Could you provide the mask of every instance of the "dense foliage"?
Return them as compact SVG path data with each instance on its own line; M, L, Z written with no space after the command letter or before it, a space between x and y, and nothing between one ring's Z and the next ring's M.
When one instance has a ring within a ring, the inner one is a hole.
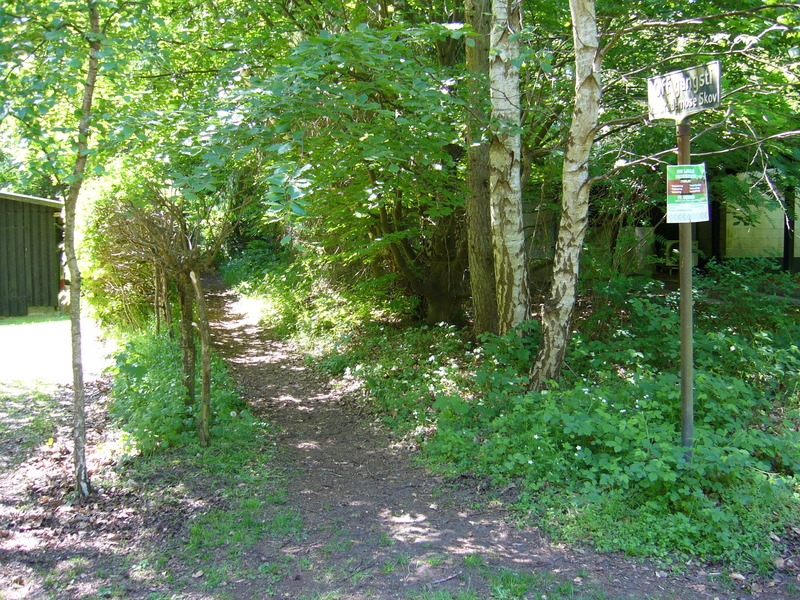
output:
M299 5L229 1L198 6L184 2L104 2L8 2L0 11L4 34L0 50L0 171L3 181L31 194L55 195L64 191L77 139L68 119L82 116L75 101L86 63L86 6L95 5L101 18L99 79L92 118L87 179L119 182L117 194L132 197L144 186L167 188L180 197L188 220L206 215L209 204L235 223L237 245L268 236L282 240L340 287L394 276L419 305L430 326L439 320L462 321L468 292L464 212L467 127L481 140L492 126L485 116L488 101L463 66L465 48L476 43L459 2L385 2L377 6L320 1ZM798 107L796 71L797 15L790 3L716 2L712 5L666 1L603 4L598 11L603 58L603 115L590 165L595 182L590 219L598 229L658 222L662 161L671 161L672 128L645 121L646 76L679 67L697 56L720 58L724 62L725 106L694 117L694 153L706 161L716 200L751 221L758 205L777 202L775 192L797 184L797 146L791 134ZM574 91L570 18L565 3L525 3L520 43L524 203L538 218L529 243L530 261L546 265L553 249L548 224L559 216L560 172ZM122 285L103 286L102 274L120 275L103 263L93 297L114 307L148 301L146 289L138 300ZM113 243L115 238L102 227L93 230L96 250ZM737 178L748 170L754 181Z

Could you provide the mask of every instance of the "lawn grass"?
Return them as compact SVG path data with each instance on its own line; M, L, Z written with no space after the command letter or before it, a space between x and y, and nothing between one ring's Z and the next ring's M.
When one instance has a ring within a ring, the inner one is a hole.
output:
M68 312L62 312L52 311L24 316L4 317L0 317L0 327L26 325L36 323L45 323L69 320L70 316Z

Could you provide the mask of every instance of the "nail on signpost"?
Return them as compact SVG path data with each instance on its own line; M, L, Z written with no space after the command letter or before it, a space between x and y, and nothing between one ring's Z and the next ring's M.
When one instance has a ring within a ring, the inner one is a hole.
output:
M720 81L721 69L719 61L714 61L705 65L648 78L648 102L651 119L670 119L676 122L678 165L668 167L668 189L667 222L679 224L680 317L681 351L681 442L686 451L687 460L691 458L694 413L693 398L694 377L693 362L692 233L692 223L709 221L707 187L705 177L705 165L691 165L691 128L688 122L690 115L719 106L721 97Z

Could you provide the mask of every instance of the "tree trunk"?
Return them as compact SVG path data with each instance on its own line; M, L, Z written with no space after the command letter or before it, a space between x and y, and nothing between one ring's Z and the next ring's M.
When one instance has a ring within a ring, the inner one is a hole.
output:
M196 270L191 270L189 275L194 290L197 309L197 325L200 333L201 345L201 402L198 423L198 431L201 446L205 447L209 445L210 439L210 410L211 388L211 332L202 284Z
M186 406L194 406L196 398L196 362L197 354L193 324L194 317L192 283L189 276L185 274L179 274L177 278L177 287L180 312L180 343L182 355L182 380L187 393L183 401Z
M463 281L468 258L464 235L463 220L457 215L452 214L438 220L436 230L431 233L427 255L422 255L414 250L405 240L389 244L388 249L395 265L401 275L412 288L425 300L426 324L433 325L443 322L459 325L463 324L462 304L466 296ZM380 230L385 235L398 233L398 224L403 222L403 208L401 202L395 202L390 213L386 206L380 206Z
M163 266L156 262L153 263L154 273L154 310L156 318L156 333L160 334L163 328L171 333L171 315L169 297L169 284L166 271Z
M474 316L474 331L477 337L484 333L498 333L497 302L492 241L489 181L489 146L482 141L483 128L489 117L481 108L487 91L484 81L489 72L489 37L491 18L491 0L465 0L466 21L477 35L472 46L466 45L466 67L473 77L470 86L470 96L476 99L471 108L477 113L469 116L467 132L467 185L469 190L466 201L467 230L470 284Z
M490 42L490 93L494 126L489 151L491 216L499 332L504 335L529 317L528 280L527 275L522 217L521 168L521 120L518 59L520 54L520 43L517 35L521 28L521 0L494 0L492 4L492 22Z
M77 259L75 239L75 225L77 204L84 177L89 154L90 120L96 83L99 69L98 53L100 49L99 35L100 31L98 10L95 1L89 0L87 4L91 35L89 56L82 98L80 120L78 126L77 153L72 172L71 182L66 195L64 212L65 216L64 248L70 279L70 308L72 365L74 394L73 409L73 453L74 473L76 490L80 497L88 497L92 492L86 459L86 430L85 397L82 356L81 311L81 274Z
M559 376L571 335L571 325L577 291L581 251L588 223L589 191L589 157L597 124L601 96L600 65L598 51L598 36L594 0L570 0L575 52L575 102L563 166L562 201L562 212L555 252L551 295L545 306L542 319L542 345L531 371L531 389L542 389L548 381Z

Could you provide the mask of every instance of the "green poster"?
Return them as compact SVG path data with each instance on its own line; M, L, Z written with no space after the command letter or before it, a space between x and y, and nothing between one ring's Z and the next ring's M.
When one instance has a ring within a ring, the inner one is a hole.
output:
M667 165L667 223L682 223L703 222L709 220L709 207L705 163L690 165Z

